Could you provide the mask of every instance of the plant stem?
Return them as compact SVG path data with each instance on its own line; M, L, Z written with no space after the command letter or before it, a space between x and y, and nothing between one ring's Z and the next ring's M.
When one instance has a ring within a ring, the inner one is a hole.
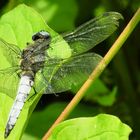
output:
M52 131L56 126L59 123L67 118L68 116L80 101L83 97L84 96L86 91L90 86L99 76L109 63L112 59L117 53L124 43L140 20L140 7L135 14L126 27L118 38L110 49L99 64L97 66L88 79L83 85L77 93L72 100L67 106L54 123L49 130L45 135L42 140L47 140L49 137Z

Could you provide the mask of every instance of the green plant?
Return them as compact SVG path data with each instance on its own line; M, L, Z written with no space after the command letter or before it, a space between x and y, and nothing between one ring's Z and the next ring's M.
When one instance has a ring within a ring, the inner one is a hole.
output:
M23 12L26 8L23 6L22 5L18 12L16 11L14 15L13 13L10 15L5 15L5 18L2 18L0 28L0 37L4 38L7 42L10 42L19 46L23 49L27 41L31 41L31 39L32 33L42 29L45 29L50 30L51 33L55 36L56 33L51 29L49 28L38 14L31 10L28 11L28 7L27 10L23 15L21 13L21 19L19 19L19 17L16 19L15 16L16 18L16 13L20 14L20 12L19 12L22 8ZM27 102L25 107L22 112L16 126L15 125L15 130L13 130L13 134L10 135L8 139L16 139L18 140L23 132L25 125L30 115L37 103L40 98L38 94L31 102ZM131 27L128 35L128 31L125 31L125 35L121 35L123 36L121 44L116 45L120 47L113 47L118 49L115 50L112 49L113 51L106 55L105 59L101 62L95 71L90 78L92 77L92 78L96 79L103 70L107 65L118 50L131 32L139 20L138 16L132 23L133 23L132 27ZM0 97L1 102L1 106L3 106L2 110L0 110L2 115L3 120L1 120L1 124L5 124L6 120L6 117L8 113L8 110L5 115L3 112L8 106L9 110L12 102L12 100L7 97L6 98L4 94L3 96ZM77 99L79 99L76 101L75 99L75 103L76 104L72 103L73 107L68 108L68 111L71 112L72 110L80 100L84 94L83 90L82 93ZM129 128L125 126L126 132L126 140L128 136L128 133L130 133L130 129ZM19 27L18 29L17 25L17 21L22 28L23 24L25 26L30 28L26 28L27 30L24 29ZM8 63L4 63L8 61L4 60L6 61L2 64L2 67L5 67L9 65ZM66 113L65 115L67 116L63 116L62 119L63 120L66 118L69 113L65 112ZM32 13L34 18L30 18L30 13L29 15L27 14L31 12ZM23 39L23 35L25 34L27 35L26 38ZM4 131L4 125L2 125L2 131ZM6 100L8 102L5 106L4 104ZM84 86L82 89L86 90L86 89ZM3 139L3 136L0 136L1 139ZM15 19L15 21L12 21L12 19ZM12 25L12 29L10 26L8 25ZM8 32L8 34L5 34L5 32ZM106 118L107 117L103 115L103 117L105 117ZM111 116L106 116L109 117L110 117L111 120ZM91 82L91 79L88 80ZM90 84L88 86L86 85L88 88ZM34 104L31 103L35 102L34 103ZM27 107L31 106L30 107L30 108ZM118 121L117 118L116 121ZM31 22L26 22L29 21ZM15 37L16 34L16 39ZM78 93L77 96L79 95ZM27 18L28 16L28 20ZM28 31L28 35L27 33Z

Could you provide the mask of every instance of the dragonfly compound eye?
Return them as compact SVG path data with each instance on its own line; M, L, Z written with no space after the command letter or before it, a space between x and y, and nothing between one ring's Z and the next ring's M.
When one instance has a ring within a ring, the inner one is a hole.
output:
M32 36L32 40L35 41L39 39L45 39L46 40L50 38L50 34L47 32L43 30L41 31L36 33Z

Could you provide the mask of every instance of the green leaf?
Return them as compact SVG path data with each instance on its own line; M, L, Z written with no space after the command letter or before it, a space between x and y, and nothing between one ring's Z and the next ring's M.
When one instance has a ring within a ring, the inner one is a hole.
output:
M58 44L56 46L55 43L51 43L50 45L50 49L48 51L48 55L51 57L55 57L66 58L70 56L71 54L71 50L68 45L59 34L55 32L48 26L40 15L35 11L31 8L28 7L24 5L21 5L19 6L10 12L1 17L0 24L0 38L4 39L7 42L18 46L23 49L24 48L26 47L26 43L28 42L32 42L32 38L31 38L33 34L41 30L44 30L49 32L52 38L52 42L54 42L54 39L56 35L57 37L57 41L59 42L63 42L63 44L56 43ZM64 51L65 49L65 53L61 53Z
M24 133L21 140L41 140L38 138L33 136L26 133Z
M55 35L55 32L48 27L45 22L40 15L31 8L28 7L24 5L22 5L18 6L18 7L2 16L0 22L0 38L1 38L7 41L6 42L17 45L18 46L21 48L25 48L27 42L32 42L32 38L31 38L33 34L43 29L48 31L51 32L51 35Z
M128 140L128 137L131 131L131 128L125 124L120 121L119 118L116 117L111 115L101 114L99 116L93 117L86 118L86 117L74 119L68 120L61 123L56 126L53 131L51 136L50 136L48 140L111 140Z
M113 87L113 89L112 90L108 89L106 85L99 79L97 79L88 89L86 92L85 97L84 95L83 100L92 102L96 102L103 106L112 106L115 101L116 101L117 87ZM72 90L73 94L75 94L82 85L81 85L79 81L79 85L77 87L73 87Z
M43 16L44 20L48 22L46 23L52 28L58 32L66 31L68 30L72 30L75 26L75 20L77 15L78 9L78 8L77 4L75 0L66 0L68 1L62 0L52 0L54 1L48 0L9 0L9 2L6 7L5 6L3 13L4 11L8 11L10 10L16 6L21 3L21 4L23 3L29 5L33 8L39 13Z
M48 0L23 0L24 3L31 6L37 10L43 17L51 27L52 28L59 32L70 30L74 28L74 24L76 16L78 11L77 8L77 4L75 0L66 0L68 1L62 0L52 0L54 1Z
M42 18L38 13L31 8L23 4L18 6L14 9L7 13L2 16L0 20L0 38L1 38L7 42L18 46L22 49L26 47L26 43L32 41L31 36L35 33L41 30L45 30L49 32L50 33L52 37L57 36L60 41L62 39L61 35L59 38L59 35L46 25L45 21ZM22 134L27 122L30 115L37 103L41 96L39 93L32 101L27 101L17 121L16 125L8 137L7 140L16 140L20 139L21 135ZM6 96L1 94L0 99L0 104L1 102L4 104L0 106L0 119L1 117L0 124L0 139L3 140L4 138L4 131L10 109L13 103L12 99ZM2 60L0 64L1 68L9 67L9 63L6 62L8 62L3 55L1 51L0 52L1 60ZM64 47L69 45L65 44L63 40Z
M31 116L30 121L26 129L26 133L27 133L33 136L41 138L51 126L53 123L57 118L62 111L63 111L67 104L66 102L54 102L56 103L52 103L45 108L44 110L40 111L35 111ZM78 117L83 116L92 116L101 113L101 109L99 109L95 107L93 109L93 106L82 104L80 103L71 114L69 117L70 118ZM38 120L40 117L41 119L38 122Z
M113 105L114 101L115 102L117 91L117 87L115 87L111 90L109 90L103 82L99 79L98 79L93 83L95 84L92 84L90 88L86 91L87 93L84 98L85 100L97 102L101 105L105 106L109 106Z
M100 104L104 106L112 106L115 101L116 101L117 87L115 87L111 90L113 91L107 91L109 92L105 93L102 95L103 94L98 92L94 99L95 100Z

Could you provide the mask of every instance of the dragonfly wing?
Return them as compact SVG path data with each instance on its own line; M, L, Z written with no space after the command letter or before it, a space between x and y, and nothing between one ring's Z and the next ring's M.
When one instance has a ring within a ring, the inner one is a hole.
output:
M97 65L101 60L103 58L97 54L93 53L88 53L86 54L85 54L77 56L64 60L60 60L56 61L57 60L48 61L41 74L40 75L40 82L37 83L40 83L36 86L39 90L36 91L42 91L47 94L52 93L58 93L69 90L73 87L71 86L76 86L83 83L87 78L92 71ZM46 79L46 83L45 81ZM42 90L43 89L45 90Z
M0 92L7 95L12 98L14 98L16 96L17 88L19 80L19 78L17 72L19 69L18 67L10 67L12 68L8 68L6 69L0 70Z
M89 50L104 40L112 34L117 28L119 24L118 20L123 18L122 17L121 14L120 14L116 12L107 12L102 15L89 21L86 23L80 26L72 32L65 35L63 35L63 37L68 43L73 51L73 55L76 55L85 52Z
M21 50L16 46L12 44L7 43L7 42L0 38L0 52L1 50L4 56L12 66L16 66L19 62L19 59L21 55Z

